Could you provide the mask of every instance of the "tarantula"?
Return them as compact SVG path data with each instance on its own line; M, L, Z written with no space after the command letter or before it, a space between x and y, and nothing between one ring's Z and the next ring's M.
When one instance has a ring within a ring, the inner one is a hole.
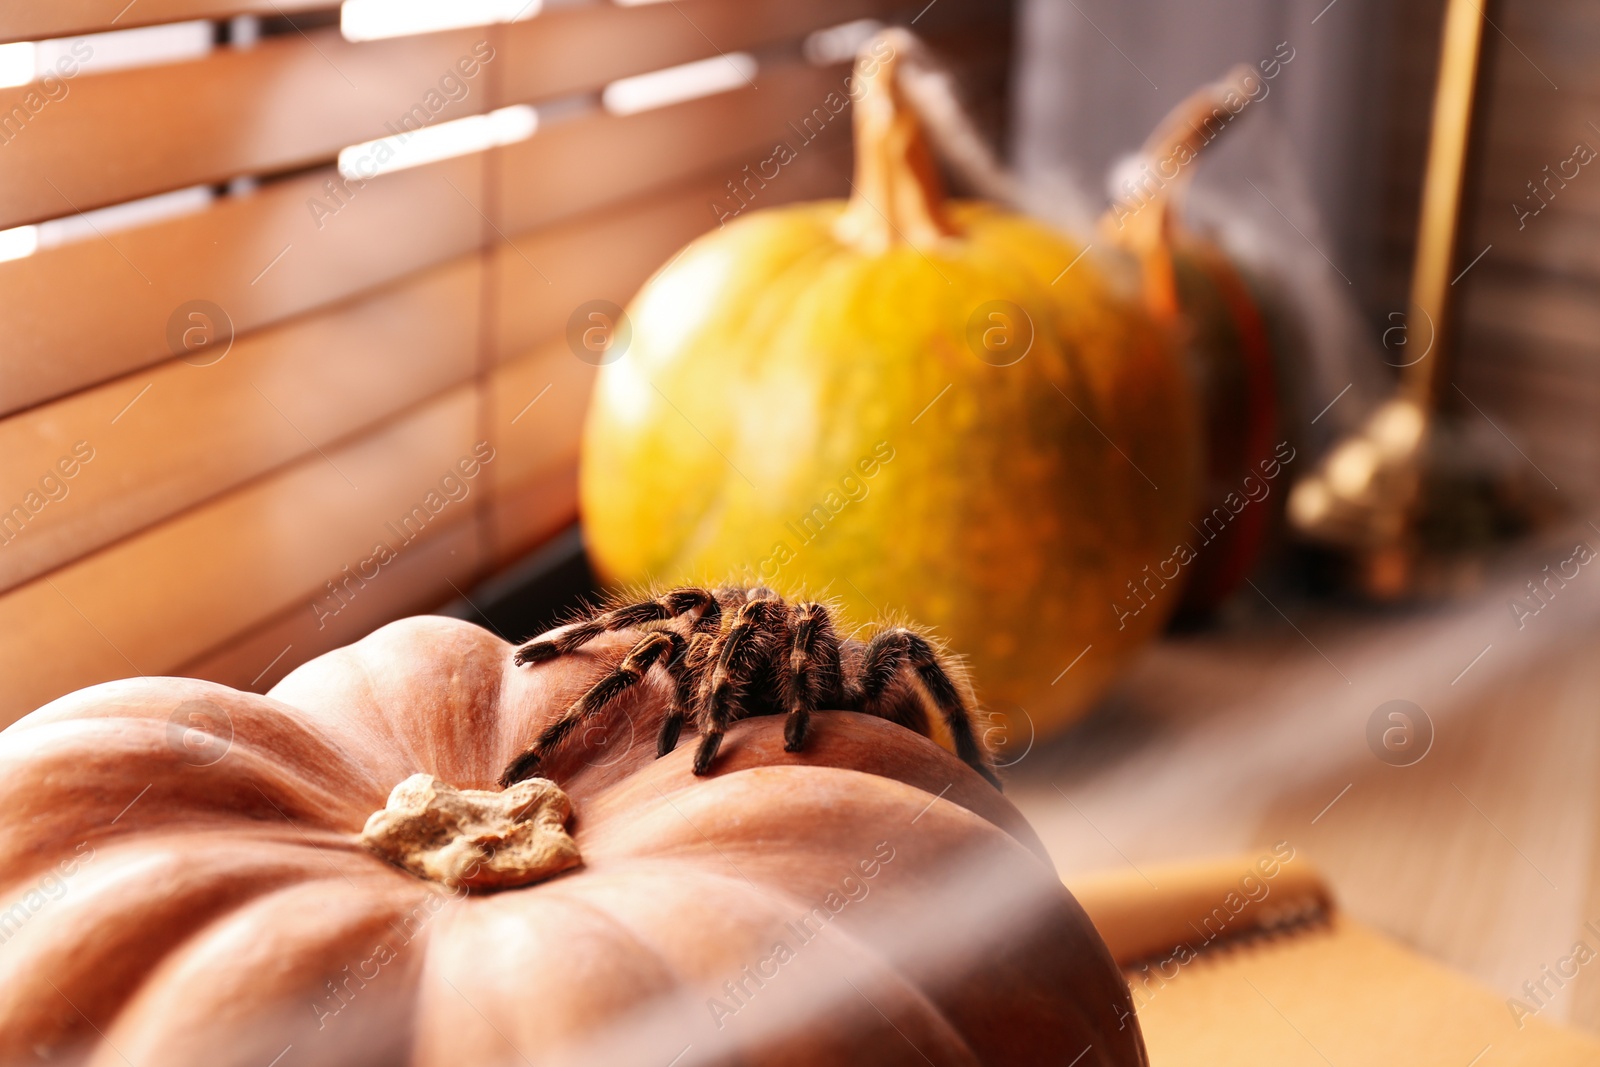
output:
M708 774L729 724L754 715L785 714L785 750L796 753L804 746L813 711L820 707L852 710L875 715L927 734L927 716L919 689L945 719L960 757L999 789L1000 783L974 733L968 704L943 657L925 636L904 627L885 628L864 643L839 636L829 607L817 602L790 604L767 588L678 588L649 600L622 604L521 645L513 657L518 666L544 662L572 652L604 633L631 629L645 632L620 662L543 731L502 773L503 787L532 776L542 757L584 721L599 713L659 665L673 684L671 703L658 737L657 758L674 751L685 721L693 722L701 738L692 766L696 775Z

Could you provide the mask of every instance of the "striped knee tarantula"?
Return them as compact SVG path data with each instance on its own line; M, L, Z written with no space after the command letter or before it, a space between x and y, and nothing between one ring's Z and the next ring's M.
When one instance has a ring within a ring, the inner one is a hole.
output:
M625 657L533 741L502 773L502 787L532 776L542 757L584 721L601 712L658 665L673 683L673 697L658 738L658 758L674 750L685 721L692 722L701 738L692 766L696 775L708 774L728 725L740 718L785 713L785 750L794 753L803 748L814 709L837 708L875 715L927 734L924 695L946 722L960 757L997 787L1000 783L975 735L967 702L947 663L926 637L902 626L883 629L865 643L838 636L829 607L817 602L790 604L767 588L679 588L649 600L623 604L530 641L513 656L518 666L545 662L573 652L604 633L631 629L644 632Z

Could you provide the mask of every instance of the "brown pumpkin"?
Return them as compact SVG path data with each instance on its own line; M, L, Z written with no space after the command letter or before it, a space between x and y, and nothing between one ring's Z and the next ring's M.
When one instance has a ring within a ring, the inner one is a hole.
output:
M300 1064L1042 1064L1139 1064L1145 1061L1126 986L1084 913L1056 879L1039 842L1017 810L971 769L923 736L880 719L840 712L820 714L804 753L784 753L781 717L735 723L710 778L691 774L692 745L654 758L666 687L651 676L593 730L541 764L550 779L495 792L495 776L638 635L608 635L575 655L530 668L513 667L510 646L466 622L416 617L300 667L264 697L194 680L159 678L106 683L56 701L0 733L0 1065L36 1061L145 1065ZM362 843L425 845L389 855L456 888L387 862ZM486 864L460 862L487 842Z

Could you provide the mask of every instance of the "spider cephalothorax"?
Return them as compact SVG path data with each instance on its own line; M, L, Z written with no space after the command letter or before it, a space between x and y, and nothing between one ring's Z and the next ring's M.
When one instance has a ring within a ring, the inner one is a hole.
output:
M509 785L533 774L542 757L584 721L600 712L658 665L672 682L672 701L658 738L658 757L673 751L685 721L692 722L702 737L692 767L699 776L709 772L726 729L735 720L756 715L785 714L785 749L794 753L804 746L812 712L820 708L851 710L882 717L927 735L929 728L925 698L944 719L961 758L998 787L999 782L975 736L967 700L951 666L927 637L903 626L885 627L864 643L838 635L830 608L819 602L789 603L767 588L677 589L648 600L624 603L526 643L514 653L517 665L540 663L572 652L604 633L631 629L644 632L622 660L547 728L504 770L501 785Z

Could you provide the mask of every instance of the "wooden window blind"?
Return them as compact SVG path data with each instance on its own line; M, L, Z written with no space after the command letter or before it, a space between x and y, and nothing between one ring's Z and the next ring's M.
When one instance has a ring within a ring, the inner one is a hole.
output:
M203 55L113 69L53 61L34 82L0 88L0 258L0 334L0 725L84 684L130 675L185 674L263 690L297 664L395 617L437 605L573 522L578 432L594 368L568 348L567 321L578 305L600 298L620 304L680 245L716 224L715 203L842 82L847 66L807 61L801 44L812 32L864 17L910 23L952 52L980 86L1002 83L1009 25L1002 7L975 0L679 0L655 4L565 3L516 22L357 42L344 39L337 5L219 0L0 0L0 43L52 41L57 58L112 40L78 35L210 19L218 43ZM356 181L340 173L340 150L443 123L533 105L539 124L531 136ZM733 88L626 115L601 107L601 92L619 78L751 52L756 70ZM847 192L847 114L761 190L761 206ZM180 207L119 226L100 210L183 190Z

